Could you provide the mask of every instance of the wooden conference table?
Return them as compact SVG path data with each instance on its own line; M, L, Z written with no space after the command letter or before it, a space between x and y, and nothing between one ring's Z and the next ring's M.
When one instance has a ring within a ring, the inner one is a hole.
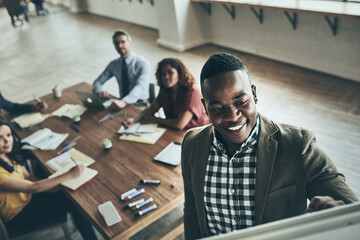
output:
M98 175L93 179L75 191L70 190L64 187L64 191L77 207L80 208L105 239L127 239L176 207L184 202L184 192L180 166L174 167L154 162L153 157L172 141L181 142L185 131L167 130L154 145L120 140L116 132L120 127L123 119L122 115L98 124L98 120L108 114L110 110L96 110L88 109L81 117L81 123L76 127L80 130L79 134L69 127L73 120L63 117L50 117L40 124L23 130L12 122L12 127L21 138L25 137L41 128L48 128L57 133L69 133L69 137L63 142L65 143L79 135L82 136L75 145L76 149L96 160L89 167L98 171ZM65 104L82 104L74 91L92 92L91 86L86 83L81 83L63 90L61 98L55 99L52 94L42 97L48 104L50 113ZM149 197L153 199L158 208L140 217L135 217L135 211L128 209L123 211L123 207L130 202ZM121 222L109 227L105 223L97 208L101 204L110 200L122 218ZM142 185L146 191L132 200L125 202L120 199L121 194L139 185L139 179L156 179L161 181L161 185ZM44 163L54 157L63 144L55 151L33 151L33 155L38 159L41 165L48 173L53 173ZM113 146L110 151L103 150L101 142L105 138L111 139ZM140 109L131 105L126 108L128 117L133 116ZM6 120L12 119L14 115L5 114ZM175 188L170 187L173 182L177 182Z

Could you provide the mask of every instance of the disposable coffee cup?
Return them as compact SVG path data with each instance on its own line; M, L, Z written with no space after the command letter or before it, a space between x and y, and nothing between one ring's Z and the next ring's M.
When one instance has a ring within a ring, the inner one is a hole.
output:
M110 150L112 148L112 144L110 139L106 138L104 140L103 138L102 145L105 150Z
M51 90L53 90L53 94L55 98L59 98L63 96L62 95L61 88L57 85Z

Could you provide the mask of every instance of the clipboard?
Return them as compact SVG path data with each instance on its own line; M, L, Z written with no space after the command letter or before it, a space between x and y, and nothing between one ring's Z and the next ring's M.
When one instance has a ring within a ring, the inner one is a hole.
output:
M169 165L176 166L180 164L181 160L181 143L173 141L169 144L161 151L154 157L154 161L156 161L164 163Z

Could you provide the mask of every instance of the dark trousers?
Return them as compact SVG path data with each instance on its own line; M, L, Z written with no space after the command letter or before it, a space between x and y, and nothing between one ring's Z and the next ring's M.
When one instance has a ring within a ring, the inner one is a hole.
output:
M10 221L5 223L7 229L9 233L18 231L21 229L27 232L26 230L30 231L39 228L39 226L45 226L49 224L55 216L66 215L68 212L72 214L74 222L77 228L82 236L84 240L96 240L97 238L94 230L91 225L88 221L78 209L59 191L59 192L50 193L46 192L34 194L32 199L28 205L14 218Z

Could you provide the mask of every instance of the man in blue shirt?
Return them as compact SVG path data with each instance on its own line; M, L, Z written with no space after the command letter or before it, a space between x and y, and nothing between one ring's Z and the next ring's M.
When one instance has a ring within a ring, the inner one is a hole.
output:
M130 35L126 32L122 30L117 30L113 36L113 41L115 48L121 57L110 62L103 72L93 83L93 90L100 98L111 98L110 94L102 89L102 85L111 78L115 77L119 85L120 99L113 99L111 107L113 109L123 109L127 104L131 104L135 103L139 100L145 100L149 98L149 84L150 64L146 59L131 52L132 41Z

